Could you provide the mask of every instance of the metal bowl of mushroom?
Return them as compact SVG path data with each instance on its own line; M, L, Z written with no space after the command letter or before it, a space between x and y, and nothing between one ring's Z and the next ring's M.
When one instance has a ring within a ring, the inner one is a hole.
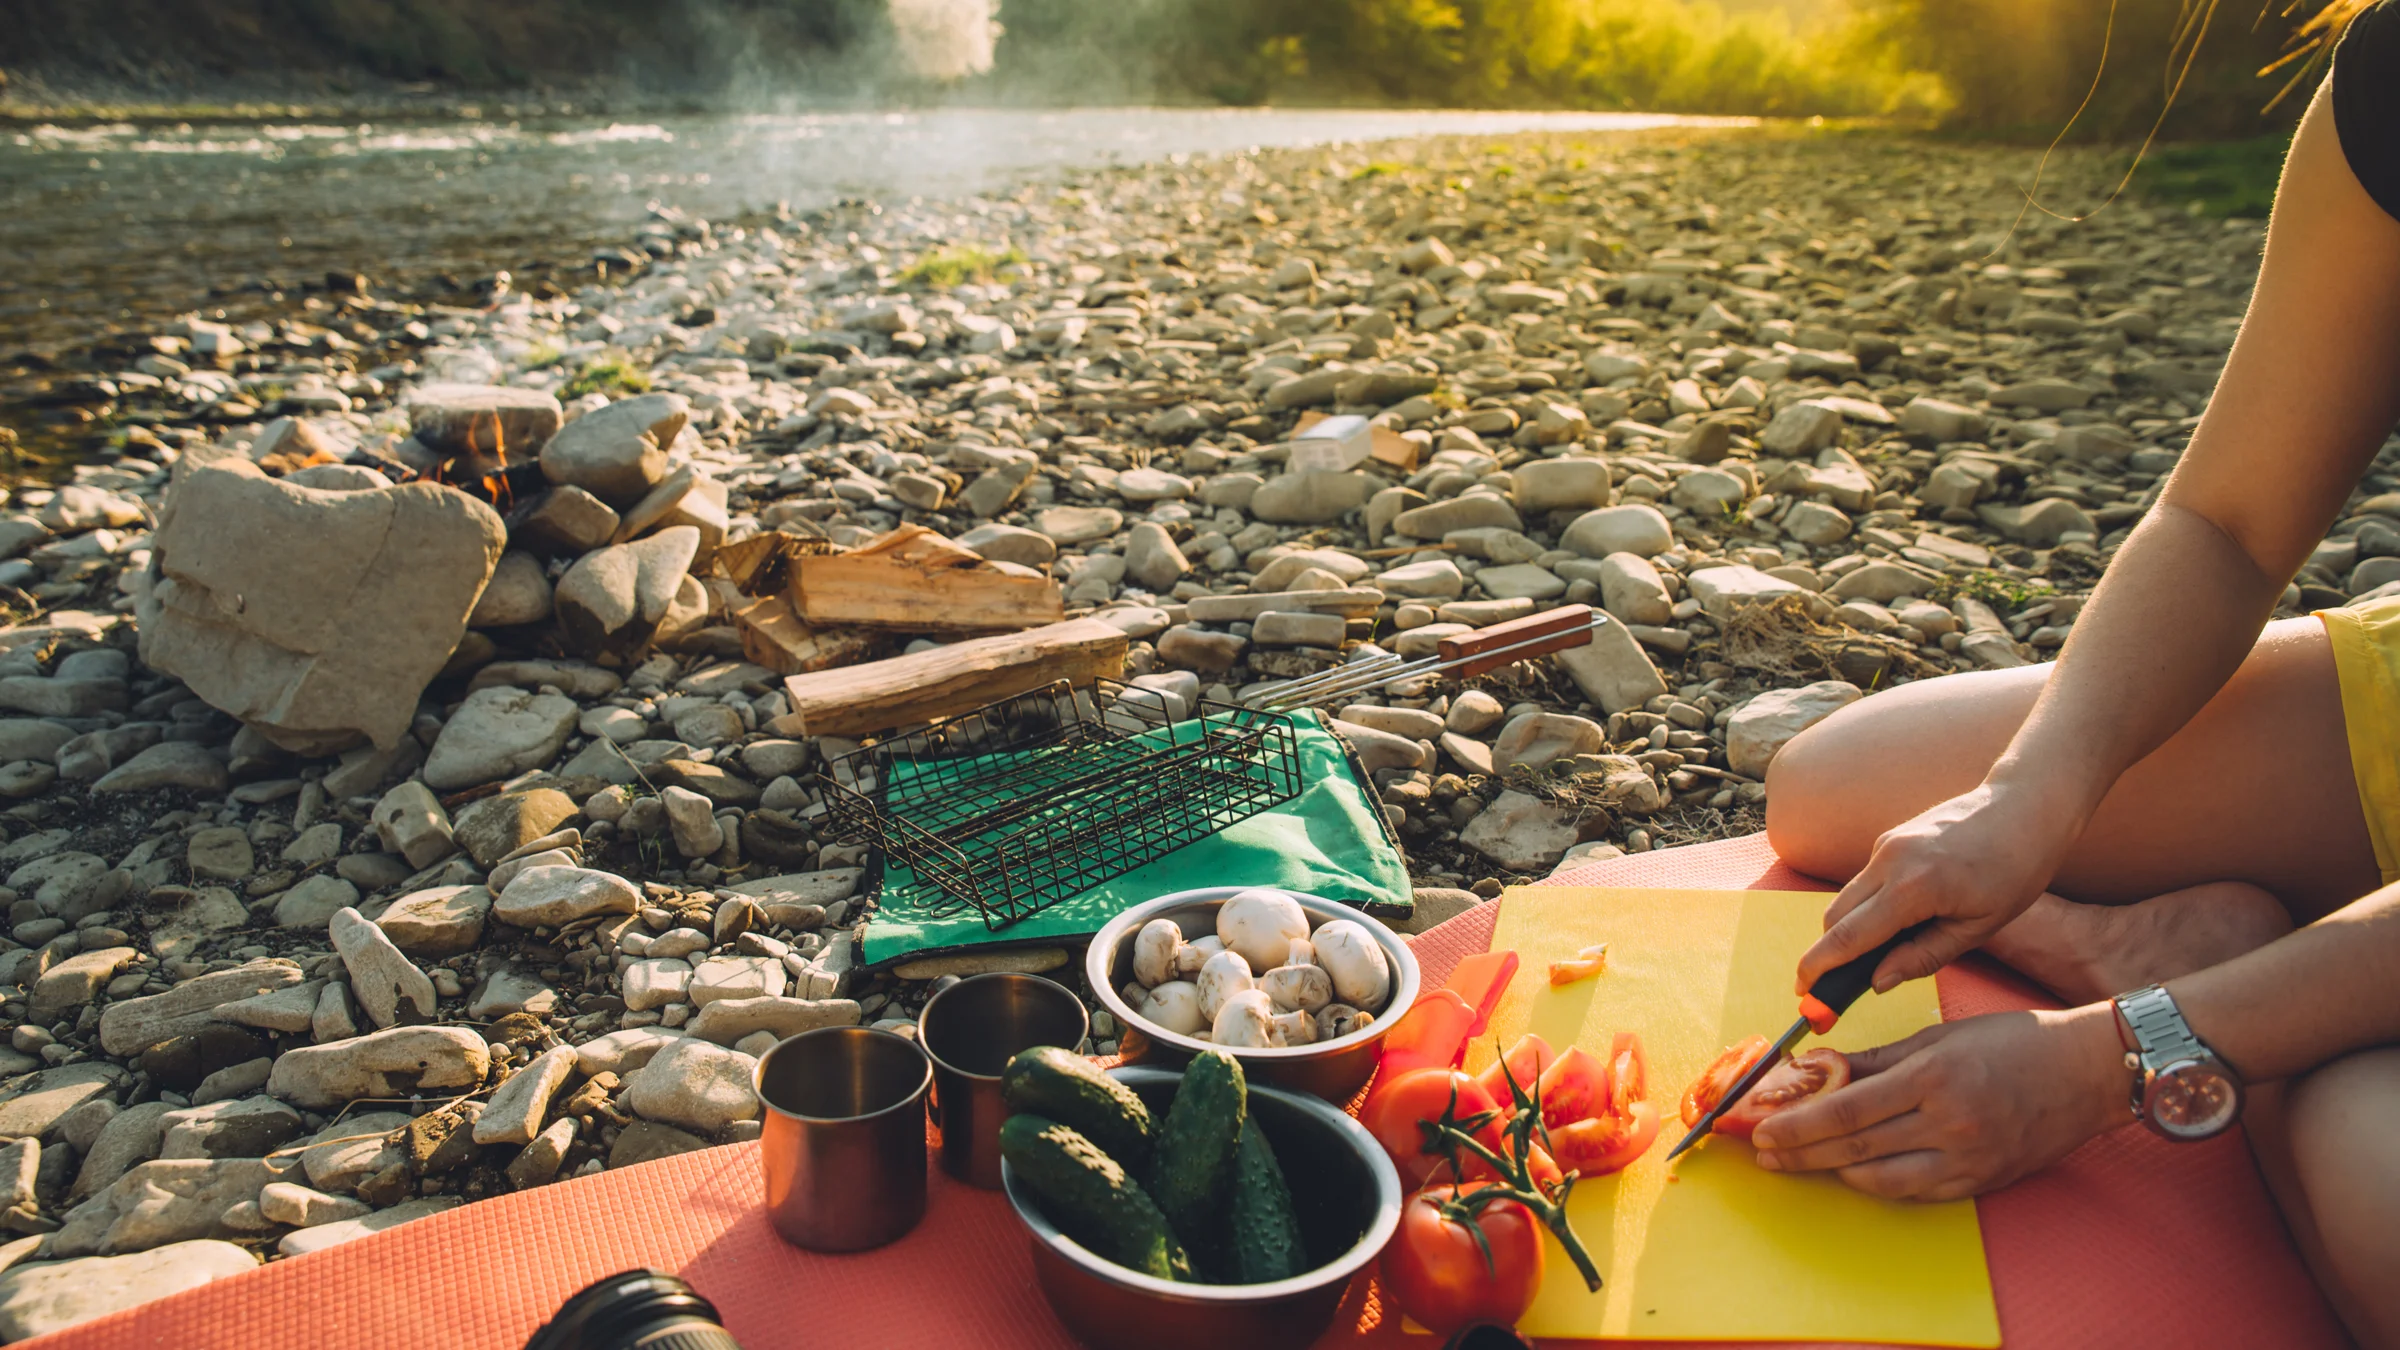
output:
M1257 887L1210 887L1176 892L1130 908L1100 930L1086 952L1086 976L1093 993L1122 1026L1119 1049L1126 1062L1176 1068L1204 1049L1221 1049L1239 1060L1250 1080L1346 1103L1373 1074L1381 1038L1414 1003L1421 979L1416 959L1397 934L1355 908L1304 893Z

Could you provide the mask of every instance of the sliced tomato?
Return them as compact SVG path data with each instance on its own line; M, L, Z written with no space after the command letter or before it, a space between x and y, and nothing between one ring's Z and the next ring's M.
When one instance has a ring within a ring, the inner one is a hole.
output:
M1773 1067L1739 1102L1716 1121L1711 1132L1748 1139L1759 1124L1775 1113L1845 1086L1851 1079L1851 1068L1841 1052L1825 1048L1811 1048Z
M1380 1084L1361 1109L1360 1123L1381 1143L1394 1162L1406 1186L1419 1187L1446 1165L1440 1153L1426 1151L1421 1122L1439 1119L1455 1100L1455 1118L1460 1120L1499 1109L1473 1076L1445 1068L1422 1068L1401 1075L1387 1084ZM1492 1137L1478 1136L1489 1148L1496 1141L1497 1116L1487 1128Z
M1658 1138L1662 1121L1656 1105L1645 1100L1631 1103L1622 1114L1613 1110L1598 1117L1582 1120L1551 1131L1551 1141L1557 1150L1556 1161L1563 1168L1587 1178L1618 1172L1643 1155Z
M1536 1034L1528 1033L1476 1078L1489 1097L1503 1109L1513 1112L1514 1100L1507 1080L1512 1076L1518 1089L1530 1096L1535 1090L1544 1072L1557 1057L1557 1053L1545 1039Z
M1476 1013L1467 1000L1448 988L1425 992L1382 1039L1378 1085L1417 1070L1454 1067L1463 1053Z
M1544 1123L1552 1131L1605 1112L1610 1102L1610 1073L1603 1060L1577 1047L1572 1047L1556 1057L1542 1073L1537 1083Z
M1630 1104L1648 1099L1646 1054L1639 1033L1621 1031L1613 1040L1608 1067L1608 1094L1611 1108L1622 1114Z
M1684 1092L1680 1105L1681 1117L1687 1128L1696 1125L1703 1116L1713 1109L1751 1064L1768 1049L1769 1041L1762 1035L1754 1035L1725 1049Z

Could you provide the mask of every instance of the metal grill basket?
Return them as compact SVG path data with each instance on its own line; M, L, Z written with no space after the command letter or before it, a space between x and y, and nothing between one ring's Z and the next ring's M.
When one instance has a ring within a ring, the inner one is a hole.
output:
M1293 716L1201 700L1188 717L1176 718L1180 698L1101 679L1080 689L1061 682L866 747L830 761L821 777L829 815L842 833L870 841L941 898L931 916L975 912L995 931L1298 796L1302 788Z

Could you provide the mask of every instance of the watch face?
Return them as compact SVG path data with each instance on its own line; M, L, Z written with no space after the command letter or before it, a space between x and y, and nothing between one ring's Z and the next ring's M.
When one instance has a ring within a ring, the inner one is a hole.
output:
M2236 1082L2215 1065L2198 1061L2187 1061L2168 1066L2152 1079L2147 1100L2147 1117L2160 1131L2176 1138L2197 1139L2214 1135L2228 1126L2239 1112L2242 1098Z

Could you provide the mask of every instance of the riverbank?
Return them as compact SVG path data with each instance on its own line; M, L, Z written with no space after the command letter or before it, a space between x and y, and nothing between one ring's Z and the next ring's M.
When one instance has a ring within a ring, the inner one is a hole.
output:
M1166 703L1237 698L1380 645L1414 656L1452 633L1573 602L1614 616L1585 649L1466 681L1415 680L1336 709L1407 855L1419 928L1573 861L1757 829L1772 755L1797 732L1874 688L2046 658L2182 450L2247 300L2262 230L2123 200L2083 226L2018 215L2035 153L1789 131L1457 137L1209 156L732 225L663 205L548 278L427 304L329 285L253 322L190 316L133 330L44 406L107 428L115 453L5 503L0 580L18 623L0 632L0 828L12 927L0 953L0 1015L14 1024L0 1106L18 1165L0 1323L67 1281L53 1261L196 1244L186 1284L492 1193L756 1134L749 1056L798 1027L864 1021L904 1032L941 981L982 968L1073 969L1071 943L863 970L855 958L873 899L862 848L827 828L812 774L854 744L796 722L779 668L862 660L942 632L793 634L732 546L764 532L801 551L857 547L915 525L1126 636L1127 670ZM2399 586L2400 467L2390 448L2279 609L2288 614ZM2061 200L2096 199L2110 165L2068 152L2049 171ZM1294 442L1314 413L1370 419L1380 435Z

